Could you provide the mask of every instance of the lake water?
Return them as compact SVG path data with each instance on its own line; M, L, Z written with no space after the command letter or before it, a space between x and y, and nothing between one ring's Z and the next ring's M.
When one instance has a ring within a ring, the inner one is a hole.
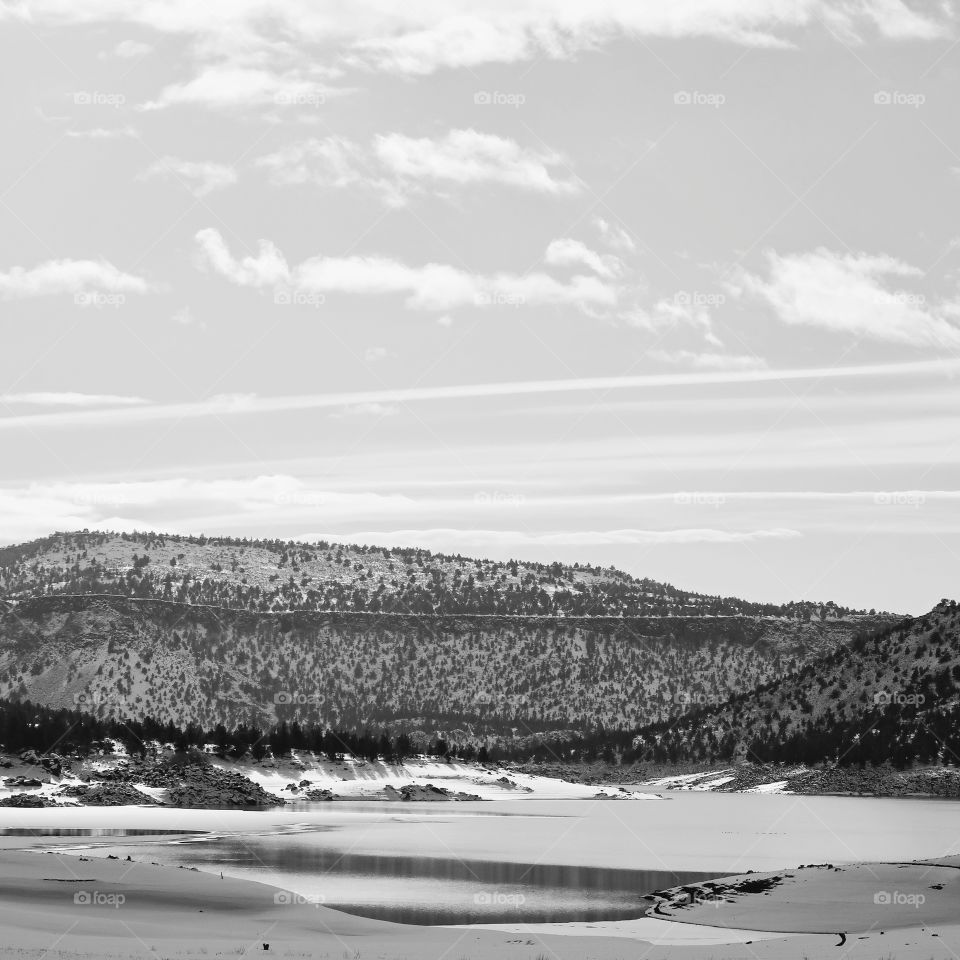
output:
M664 886L740 872L791 868L807 863L924 859L949 854L960 822L960 803L883 799L676 793L661 801L549 801L527 800L448 804L331 803L297 805L266 812L111 809L8 811L15 829L109 829L178 832L179 838L91 835L86 842L73 838L64 848L178 865L269 883L315 902L362 915L411 923L524 922L623 919L641 916L647 904L641 897ZM3 846L21 844L10 837Z

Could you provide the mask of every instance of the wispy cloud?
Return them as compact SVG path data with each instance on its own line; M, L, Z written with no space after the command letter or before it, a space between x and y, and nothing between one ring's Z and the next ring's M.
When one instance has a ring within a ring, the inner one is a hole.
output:
M899 285L922 278L922 271L891 256L847 253L839 254L822 247L810 252L790 255L767 254L767 275L763 276L742 270L728 288L735 297L759 299L771 307L776 318L788 325L817 327L858 337L922 347L960 347L960 300L928 303L925 296L915 289Z
M843 379L951 376L960 370L960 358L891 364L785 369L749 369L678 372L630 376L471 384L434 387L402 388L359 392L261 397L254 394L230 394L190 403L150 404L130 409L77 411L68 413L0 417L0 429L55 427L133 423L161 420L340 408L368 404L395 404L449 401L463 399L651 389L664 387Z
M407 306L416 309L444 312L456 307L490 307L532 304L564 304L579 307L612 307L619 296L617 287L595 276L577 275L564 282L544 273L478 275L444 264L431 263L421 266L412 266L391 258L374 256L313 257L290 269L282 253L269 241L262 239L257 257L233 258L218 230L209 227L196 234L200 261L236 284L255 288L289 286L303 292L363 295L403 295Z
M556 152L524 147L511 139L470 129L455 129L438 138L416 138L395 133L375 137L371 144L363 146L343 137L310 138L290 144L257 160L256 165L268 170L273 183L291 185L308 183L327 188L363 187L379 194L388 205L397 206L404 204L410 196L428 189L433 193L446 187L480 184L498 184L538 193L565 194L578 192L582 185L564 170L567 160Z
M75 392L25 392L0 394L0 402L7 405L84 407L93 406L131 406L145 404L146 400L140 397L105 394L91 394Z
M172 156L164 156L153 162L138 175L137 179L145 181L155 179L171 179L179 182L188 188L196 197L202 197L212 192L235 184L238 180L237 172L232 166L209 161L191 161Z
M7 299L28 298L55 294L103 291L114 293L145 293L150 291L151 285L143 278L122 271L107 261L61 259L47 261L32 268L16 266L5 272L0 272L0 297Z

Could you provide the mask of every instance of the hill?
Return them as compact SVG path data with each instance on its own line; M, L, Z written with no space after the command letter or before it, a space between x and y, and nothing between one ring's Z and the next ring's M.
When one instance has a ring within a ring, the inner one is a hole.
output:
M0 549L0 597L12 599L69 594L114 594L209 605L267 613L296 610L419 614L545 616L747 616L832 620L867 613L827 603L764 604L687 592L657 581L637 578L616 569L595 566L493 561L430 553L426 550L240 539L80 532L61 533L25 544Z
M943 601L929 614L859 638L792 673L721 704L700 706L683 717L653 724L638 731L635 754L668 761L712 761L744 758L760 762L809 763L831 761L841 765L889 763L901 768L914 763L960 763L960 611L956 601Z
M613 570L591 567L494 562L378 548L82 533L63 534L0 551L0 593L8 608L0 618L0 694L61 708L77 706L102 716L144 718L180 724L270 724L282 719L347 726L381 723L421 730L508 734L590 728L636 728L768 684L890 619L825 604L759 605L689 593ZM630 609L658 611L644 615L623 614Z

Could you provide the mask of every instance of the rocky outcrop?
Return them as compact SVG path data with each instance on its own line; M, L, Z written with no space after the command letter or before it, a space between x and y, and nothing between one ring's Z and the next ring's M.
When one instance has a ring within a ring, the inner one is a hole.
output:
M68 786L60 791L60 795L77 799L84 805L101 806L146 805L153 805L157 802L143 792L128 784L120 782L114 783L87 785L81 784Z
M0 807L29 808L33 808L56 807L58 804L46 797L36 794L27 794L21 793L0 799Z

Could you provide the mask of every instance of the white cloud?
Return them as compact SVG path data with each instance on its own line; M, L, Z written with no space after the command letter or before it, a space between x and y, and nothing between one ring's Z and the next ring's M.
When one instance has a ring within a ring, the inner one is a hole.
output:
M960 327L955 322L960 313L960 301L928 304L923 294L896 285L922 277L922 271L891 256L847 253L839 254L822 247L806 253L781 256L772 251L767 254L767 273L765 277L741 270L728 289L736 296L757 298L768 304L781 322L795 326L812 326L875 340L924 347L960 347Z
M164 156L153 162L138 175L137 179L148 180L159 178L177 180L185 184L195 196L202 197L217 189L222 189L236 183L238 179L236 171L229 165L206 161L191 161L171 156Z
M623 262L617 257L609 254L603 255L596 253L580 241L568 238L559 238L550 243L545 254L545 263L556 266L585 266L604 277L611 278L618 276L623 272Z
M528 531L445 528L366 531L353 531L337 534L326 533L316 534L317 538L398 546L406 544L415 544L435 549L444 545L449 549L453 545L488 546L565 546L701 544L705 543L726 544L772 539L795 539L803 536L799 531L787 528L773 528L741 531L706 528L695 528L670 530L624 529L546 532L538 533Z
M258 257L247 256L238 261L230 253L219 231L212 228L200 230L196 235L201 266L207 266L238 285L256 287L272 287L290 282L290 271L282 255L270 241L261 239Z
M112 55L125 59L129 59L142 58L153 51L153 46L145 42L132 40L128 39L120 42L113 48Z
M762 369L766 367L766 363L762 358L749 355L736 355L712 352L696 352L684 350L669 351L663 350L650 350L647 355L653 359L664 363L684 365L697 370L745 370Z
M375 137L375 152L382 165L402 181L448 181L460 184L487 182L501 183L537 192L554 193L574 193L581 188L575 179L556 178L556 169L564 164L564 158L556 152L526 148L509 139L468 129L454 129L441 138L414 138L396 134Z
M562 156L554 152L523 147L513 140L468 129L455 129L438 138L416 138L395 134L377 136L367 148L343 137L312 138L290 144L275 152L258 158L256 165L269 171L271 181L278 184L299 184L310 183L329 188L341 188L359 185L379 193L388 205L401 206L410 194L447 185L494 183L528 191L558 195L577 192L581 184L570 176L558 176L558 170L565 162Z
M25 298L55 294L103 291L114 293L147 293L152 288L144 278L125 273L107 261L77 260L64 259L47 261L29 269L18 266L12 267L8 272L0 272L0 297L7 299Z
M100 127L77 130L66 130L65 132L68 137L100 140L105 139L136 138L138 135L136 129L130 126L111 128Z
M9 405L63 406L73 407L102 406L127 406L145 404L146 400L140 397L103 394L88 394L76 392L28 392L0 394L0 402Z
M700 331L707 343L716 347L723 345L714 332L711 312L701 301L699 297L686 293L679 293L670 298L662 298L655 302L651 308L635 306L621 316L632 326L658 333L668 327L681 325L688 326Z
M593 223L603 241L612 249L622 252L635 252L636 244L628 232L621 227L608 221L601 217L595 217Z
M618 295L616 287L596 277L578 275L565 282L543 273L478 275L444 264L429 263L423 266L411 266L390 258L373 256L313 257L291 270L281 254L271 242L262 239L258 256L234 260L217 229L207 228L196 234L202 262L238 285L256 287L289 285L306 292L376 295L396 294L405 295L405 304L411 308L442 312L458 307L541 305L568 305L582 308L615 305Z
M428 402L445 402L474 398L513 397L622 390L643 390L667 387L802 381L851 380L866 378L924 378L952 376L960 372L960 358L901 363L800 368L681 371L631 376L466 384L462 385L388 389L359 392L260 397L254 394L228 394L194 402L146 405L129 409L72 411L68 413L0 417L0 430L23 428L74 428L80 426L105 426L252 413L259 414L318 409L331 409L366 403L394 404Z
M140 109L151 111L181 105L203 106L215 109L247 108L268 105L279 107L291 106L320 107L328 97L341 93L323 83L309 78L296 71L276 72L267 68L250 66L228 61L204 66L198 74L190 80L167 85L155 100L144 103Z

